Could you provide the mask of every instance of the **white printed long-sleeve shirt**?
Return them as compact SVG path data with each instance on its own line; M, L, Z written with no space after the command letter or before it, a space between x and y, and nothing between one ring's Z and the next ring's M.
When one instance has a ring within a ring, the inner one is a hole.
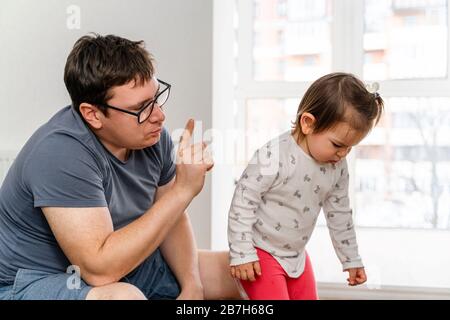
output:
M313 231L321 208L323 208L333 245L336 253L343 266L343 270L363 266L358 250L352 216L352 211L349 205L348 190L349 177L347 164L344 159L335 164L320 164L302 150L289 131L263 145L254 155L237 184L229 212L228 223L228 238L230 250L230 266L238 265L258 260L255 246L270 253L280 264L289 276L295 278L303 273L305 261L305 247Z

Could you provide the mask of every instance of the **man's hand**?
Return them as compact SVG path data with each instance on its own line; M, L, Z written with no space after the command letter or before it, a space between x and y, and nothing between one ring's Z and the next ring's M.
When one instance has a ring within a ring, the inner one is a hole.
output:
M367 277L364 269L363 267L361 268L351 268L344 270L347 271L349 273L349 277L347 280L349 285L351 286L355 286L361 284L362 284L367 281Z
M177 156L176 178L174 187L186 192L189 196L193 198L200 192L203 187L206 172L210 170L213 166L213 161L205 143L200 143L192 145L190 141L194 128L194 119L189 119L180 140Z
M239 279L244 280L255 281L256 279L256 275L261 277L261 270L260 265L258 261L253 261L255 262L251 262L239 265L233 266L230 267L231 275L236 278Z

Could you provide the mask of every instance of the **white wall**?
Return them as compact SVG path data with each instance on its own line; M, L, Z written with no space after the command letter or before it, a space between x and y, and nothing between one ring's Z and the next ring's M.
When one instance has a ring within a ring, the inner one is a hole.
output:
M212 78L212 1L198 0L97 0L93 1L83 0L1 0L0 8L0 151L10 150L14 151L19 150L33 132L59 109L70 103L63 81L63 70L66 58L74 42L81 36L89 32L104 34L114 34L136 40L144 40L149 50L155 56L160 77L173 85L172 94L166 108L166 126L172 131L183 126L189 116L202 121L203 130L210 128L212 120L211 102ZM203 191L194 201L189 209L199 247L210 248L210 228L211 196L210 177ZM80 10L80 29L70 29L66 26L72 15L66 11L72 5L78 6Z

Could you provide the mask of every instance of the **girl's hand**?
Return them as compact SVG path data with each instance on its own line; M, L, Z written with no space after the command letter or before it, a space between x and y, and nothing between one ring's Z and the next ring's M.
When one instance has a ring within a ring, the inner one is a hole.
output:
M349 285L351 286L355 286L361 284L362 284L367 281L367 277L365 271L363 267L359 268L350 268L344 271L348 271L349 275L349 277L347 280Z
M231 275L235 278L242 280L255 281L256 279L256 275L261 277L261 270L260 265L258 261L253 261L255 262L251 262L239 265L233 266L230 267Z

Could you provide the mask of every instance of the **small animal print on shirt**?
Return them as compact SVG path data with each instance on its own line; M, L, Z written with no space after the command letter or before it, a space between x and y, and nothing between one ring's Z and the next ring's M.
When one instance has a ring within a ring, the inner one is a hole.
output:
M236 221L238 221L240 217L240 213L236 212L233 217L233 215L230 215L230 218Z
M264 204L268 203L267 202L267 201L263 195L261 198L261 199Z
M291 160L291 164L295 165L296 164L296 160L294 156L292 155L290 155Z

